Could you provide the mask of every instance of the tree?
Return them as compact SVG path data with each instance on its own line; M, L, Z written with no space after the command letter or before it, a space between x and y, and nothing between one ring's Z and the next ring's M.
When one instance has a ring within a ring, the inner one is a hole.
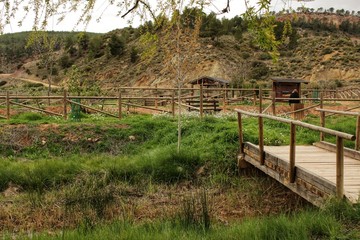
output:
M75 0L47 1L38 0L22 1L15 1L5 0L0 2L0 32L2 32L5 25L15 21L21 26L23 22L28 20L29 12L36 16L32 20L34 29L45 30L49 23L49 19L53 17L57 18L60 22L68 16L70 12L76 12L80 17L74 22L76 26L81 23L86 26L89 23L96 8L96 3L102 4L108 4L107 8L117 8L119 16L124 17L131 15L140 15L141 19L146 20L152 19L158 27L160 25L156 16L171 17L173 13L173 1L163 0L159 0L155 3L147 0L128 0L124 1L118 0ZM270 52L273 57L278 56L277 49L278 44L274 39L272 31L274 24L274 18L271 14L270 9L271 0L260 0L254 5L250 5L249 1L244 1L247 10L244 16L251 22L248 26L260 47L265 50ZM216 0L206 0L188 1L180 0L176 3L179 11L183 11L185 7L194 8L200 8ZM224 8L220 13L225 13L230 11L230 0L224 0ZM21 16L21 9L25 9L25 13ZM96 20L101 20L101 16ZM218 24L215 20L215 25Z
M114 33L113 32L110 36L109 41L108 43L110 52L112 56L120 56L122 55L124 51L125 45L124 41L117 35Z
M85 53L86 53L89 47L90 41L89 35L84 32L82 32L77 35L77 41L79 56L81 56Z
M54 36L49 35L48 32L42 31L34 31L30 33L26 47L27 48L32 48L36 54L40 55L40 61L39 66L43 67L46 71L48 73L46 76L48 83L48 95L50 95L52 82L52 77L54 74L54 63L55 65L54 51L56 44L57 41ZM49 98L49 102L50 104L50 100Z
M98 95L100 92L100 87L96 81L91 79L86 76L85 72L81 70L75 65L74 64L69 72L67 80L65 82L65 89L69 92L77 95L77 96L89 94L90 95Z

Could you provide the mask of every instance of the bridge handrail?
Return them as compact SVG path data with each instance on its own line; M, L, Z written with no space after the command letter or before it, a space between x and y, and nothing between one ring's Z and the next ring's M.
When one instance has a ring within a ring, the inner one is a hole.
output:
M360 112L356 112L342 111L327 109L319 108L314 109L320 112L320 122L322 127L325 127L325 121L326 117L325 113L332 113L328 115L328 116L336 114L351 116L355 116L357 117L356 122L356 134L355 149L357 152L360 148ZM324 140L324 136L322 135L320 135L320 141L322 141Z
M354 135L335 130L333 130L328 128L322 127L307 123L302 122L297 120L293 120L284 118L278 117L271 115L258 113L250 112L238 109L235 109L236 112L247 115L255 117L260 117L269 119L274 120L285 123L292 124L303 127L313 130L336 136L349 140L353 141L357 138Z

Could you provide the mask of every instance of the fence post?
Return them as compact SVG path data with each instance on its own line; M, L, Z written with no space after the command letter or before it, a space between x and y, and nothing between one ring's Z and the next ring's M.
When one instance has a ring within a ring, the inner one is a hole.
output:
M156 84L155 87L155 108L158 109L158 88Z
M9 91L6 91L6 115L8 121L10 118L10 100Z
M276 108L275 104L276 100L276 94L273 90L272 95L272 113L275 117L276 115Z
M263 118L259 116L258 120L259 130L259 156L260 164L263 165L264 165L264 146L263 129Z
M67 120L67 92L68 91L64 90L63 99L63 108L64 120Z
M344 194L344 154L343 150L344 145L343 144L343 140L341 137L337 136L336 139L336 194L339 199L342 199Z
M203 115L203 86L201 83L200 88L200 116L202 119Z
M358 151L360 147L360 114L358 117L357 115L356 128L356 137L355 150Z
M118 101L118 114L120 121L122 118L122 101L121 88L119 88Z
M253 104L255 107L257 98L256 90L254 90L253 100Z
M226 104L227 92L226 85L224 91L223 108L224 112L226 109Z
M320 123L321 127L325 127L325 112L321 111L320 112ZM320 92L320 109L323 109L323 92ZM320 141L324 141L325 135L323 132L320 132Z
M295 162L296 144L296 125L292 123L290 125L290 161L289 168L290 166L289 173L289 179L290 183L294 183L295 181Z

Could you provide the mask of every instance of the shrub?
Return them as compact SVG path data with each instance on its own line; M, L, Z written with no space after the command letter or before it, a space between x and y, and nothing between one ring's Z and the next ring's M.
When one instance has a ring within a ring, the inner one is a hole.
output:
M45 86L41 83L27 83L23 86L26 88L36 88L43 87Z
M6 83L7 85L7 81L2 80L1 82L0 80L0 87L5 85Z

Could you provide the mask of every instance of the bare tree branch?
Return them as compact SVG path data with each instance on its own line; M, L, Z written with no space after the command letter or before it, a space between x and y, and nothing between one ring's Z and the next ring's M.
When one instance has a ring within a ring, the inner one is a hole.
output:
M121 18L123 18L129 14L131 12L137 8L139 4L140 0L136 0L136 1L133 7L129 9L126 13L121 16Z
M227 0L227 5L222 11L222 13L226 13L230 12L230 4L229 6L230 0Z
M140 3L145 6L147 10L148 10L155 22L156 22L156 18L154 12L152 11L150 6L145 2L141 0L136 0L136 1L133 7L129 9L126 13L121 16L121 18L123 18L129 14L129 13L133 11L138 7L139 3Z

